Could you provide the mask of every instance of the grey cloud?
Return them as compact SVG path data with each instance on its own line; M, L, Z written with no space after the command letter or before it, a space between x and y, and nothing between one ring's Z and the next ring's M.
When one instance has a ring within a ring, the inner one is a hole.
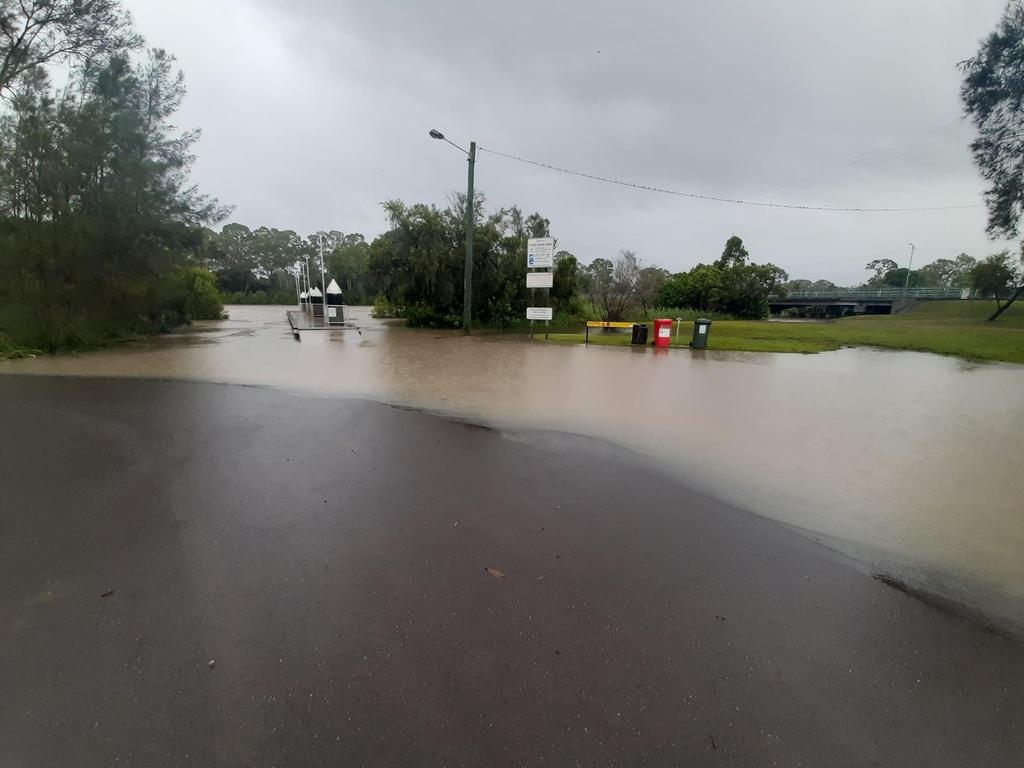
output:
M453 138L596 174L687 191L825 205L936 205L980 202L981 184L966 149L971 135L959 116L957 62L972 53L1001 13L1002 0L951 2L638 2L359 2L239 0L223 3L168 4L153 0L129 2L147 38L178 53L193 91L180 122L204 127L196 180L236 206L236 220L304 230L331 227L373 235L385 225L377 203L389 197L438 202L464 185L464 165L455 151L425 136L435 126ZM907 241L919 242L926 260L967 250L979 255L997 248L984 238L984 211L875 215L769 211L685 200L597 184L481 154L478 180L493 206L516 204L548 215L561 242L586 260L632 246L645 260L678 269L715 256L730 233L743 235L756 259L772 259L795 275L856 282L868 257L904 258Z

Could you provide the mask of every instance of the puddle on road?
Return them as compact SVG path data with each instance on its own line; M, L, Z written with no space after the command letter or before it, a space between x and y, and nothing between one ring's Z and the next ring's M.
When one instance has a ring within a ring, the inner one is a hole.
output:
M693 487L730 503L840 541L842 548L901 571L903 577L957 599L986 603L992 611L1024 619L1024 518L1019 481L1024 453L1024 366L978 364L927 354L851 349L812 356L544 345L517 338L412 330L371 319L364 308L352 312L363 331L310 331L293 341L281 307L229 307L230 320L199 324L189 331L156 338L151 343L90 353L0 363L0 372L169 378L266 385L292 390L360 397L438 411L499 426L564 430L605 439L661 459Z

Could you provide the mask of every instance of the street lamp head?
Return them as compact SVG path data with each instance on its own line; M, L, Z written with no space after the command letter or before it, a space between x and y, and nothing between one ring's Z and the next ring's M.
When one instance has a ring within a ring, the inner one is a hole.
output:
M434 139L440 140L444 140L445 136L439 131L435 129L431 129L429 132L430 137Z

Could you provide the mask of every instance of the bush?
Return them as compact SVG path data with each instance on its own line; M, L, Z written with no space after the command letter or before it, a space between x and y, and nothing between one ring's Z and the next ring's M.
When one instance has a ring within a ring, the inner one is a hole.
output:
M173 270L161 283L158 322L159 327L163 330L199 319L223 319L223 304L216 286L216 277L210 272L200 267L184 266Z
M639 313L633 318L639 322L649 321L661 318L689 320L694 320L701 318L712 320L725 320L738 319L733 315L718 311L689 308L655 307L650 309L645 313Z
M2 334L0 334L0 360L9 359L16 359L26 357L32 357L43 353L41 350L18 345Z
M509 300L498 301L492 300L488 302L486 328L505 329L515 328L527 322L521 309L518 312Z
M379 319L392 318L404 318L406 314L406 307L390 302L382 296L378 296L373 303L372 316Z
M223 304L217 288L214 276L207 270L192 267L186 269L189 274L182 278L185 284L184 313L189 320L201 319L208 320L224 318Z
M222 303L229 304L252 305L293 305L298 301L294 292L286 290L268 290L247 292L243 291L233 292L221 292Z
M458 328L461 324L461 317L451 313L444 313L422 304L406 307L405 312L406 323L411 327L421 327L442 329L449 328Z

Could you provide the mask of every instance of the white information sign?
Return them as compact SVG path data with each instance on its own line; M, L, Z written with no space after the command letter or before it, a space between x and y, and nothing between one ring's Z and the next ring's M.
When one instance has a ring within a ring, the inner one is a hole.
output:
M553 287L553 273L549 272L534 272L532 273L527 273L526 280L526 288L549 288Z
M527 245L527 266L530 268L550 268L554 266L554 239L549 237L547 238L529 238Z
M549 307L528 307L526 314L527 319L532 320L551 320L553 317L553 309Z

